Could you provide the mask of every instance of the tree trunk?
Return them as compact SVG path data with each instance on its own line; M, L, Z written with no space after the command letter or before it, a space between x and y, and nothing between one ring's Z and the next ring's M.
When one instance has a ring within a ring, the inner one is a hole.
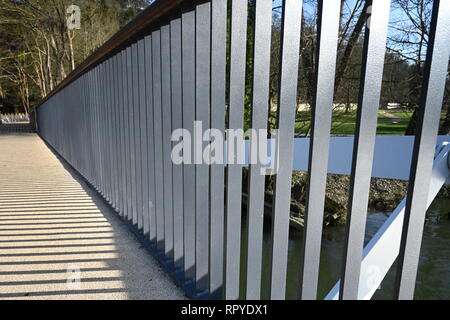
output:
M72 72L75 68L75 62L74 53L73 42L74 32L71 36L71 33L69 29L68 31L69 47L69 57L71 66L71 70Z
M361 13L349 39L343 55L338 64L336 73L335 92L339 88L343 77L347 69L350 58L353 52L355 46L359 38L365 24L367 18L366 11L366 6Z
M405 135L415 135L416 131L417 123L417 116L418 108L414 108L414 111L410 120L408 124L408 126L406 130Z
M450 105L447 109L446 115L445 119L440 128L439 133L441 135L450 135Z

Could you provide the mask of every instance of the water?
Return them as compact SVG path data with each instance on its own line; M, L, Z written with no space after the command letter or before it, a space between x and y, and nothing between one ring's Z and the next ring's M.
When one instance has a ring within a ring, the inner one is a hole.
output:
M429 210L430 221L425 225L415 295L415 299L450 299L450 220L444 217L438 221L436 217L440 215L445 217L450 211L450 199L443 199L434 201ZM343 246L345 231L345 226L325 228L322 244L319 278L318 298L322 300L339 279L342 264ZM291 228L289 234L288 265L286 299L298 299L299 277L299 267L302 238L302 232ZM262 298L269 299L269 292L270 238L270 219L266 219L264 226L263 253ZM395 277L396 265L395 263L382 282L381 287L374 295L373 299L392 299L393 293L393 285ZM366 229L366 242L372 237L389 216L384 213L369 213ZM241 271L242 269L241 286L241 296L245 297L246 262L247 250L246 242L247 236L247 221L245 216L243 220Z

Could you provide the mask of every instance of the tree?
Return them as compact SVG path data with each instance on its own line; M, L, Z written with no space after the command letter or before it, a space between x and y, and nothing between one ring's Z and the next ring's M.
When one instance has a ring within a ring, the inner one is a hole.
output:
M35 103L52 91L59 82L90 54L110 37L122 26L135 16L148 2L141 0L130 1L118 0L104 0L100 1L80 0L76 2L81 10L81 29L70 30L67 25L67 14L66 10L72 1L67 0L31 0L27 1L4 0L0 1L0 51L1 55L0 66L0 85L6 93L2 99L7 99L9 92L18 92L23 109L28 112L30 105Z
M404 102L406 106L414 111L409 123L406 134L411 135L415 134L416 129L417 113L422 89L424 64L427 52L433 0L394 0L393 5L398 17L391 27L396 31L388 38L388 46L390 51L395 53L410 65L410 74L403 80L408 83L409 92L405 93L406 98ZM450 122L449 118L450 110L450 106L448 98L449 86L447 82L446 96L444 100L443 108L447 110L447 117L440 129L440 134L449 134L450 130Z

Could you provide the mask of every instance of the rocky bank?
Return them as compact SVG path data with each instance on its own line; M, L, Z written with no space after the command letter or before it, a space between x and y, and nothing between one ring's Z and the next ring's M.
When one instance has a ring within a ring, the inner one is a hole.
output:
M328 174L327 180L324 221L324 225L335 225L345 223L347 211L347 204L349 193L350 176ZM374 211L389 212L395 209L407 193L408 182L406 181L376 178L372 178L369 200L369 209ZM306 198L307 172L295 171L292 178L291 207L291 224L302 226L305 210ZM274 179L273 175L266 178L266 206L270 206L272 202ZM450 198L450 186L444 186L436 198ZM244 192L247 191L246 184L248 171L244 169Z

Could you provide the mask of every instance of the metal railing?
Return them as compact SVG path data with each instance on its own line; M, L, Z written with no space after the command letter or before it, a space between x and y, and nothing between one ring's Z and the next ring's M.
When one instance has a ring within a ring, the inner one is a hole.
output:
M242 164L172 164L172 131L182 128L194 133L194 121L201 121L204 128L214 128L220 131L243 128L244 114L248 0L176 1L158 0L71 74L36 110L39 134L90 183L132 227L190 296L235 299L239 298L241 270ZM436 139L450 50L450 1L435 0L434 5L417 133L414 144L408 194L404 206L404 217L399 246L398 269L395 298L409 299L413 298L425 212L427 208ZM349 206L342 279L332 298L351 299L364 298L359 287L364 266L363 249L370 183L374 155L377 115L380 96L390 4L389 0L367 0L366 7L371 6L370 25L366 29L356 134L354 139ZM318 41L312 133L309 148L309 174L299 294L302 299L316 299L328 160L339 19L340 0L320 0L318 12ZM277 149L279 154L272 216L270 278L270 298L285 299L292 170L296 160L294 156L294 131L297 89L302 0L284 0L283 4L282 33L277 127L279 131ZM251 128L267 129L272 13L272 0L256 0L255 10ZM246 298L258 300L261 296L264 193L264 180L258 164L250 164L249 181Z

